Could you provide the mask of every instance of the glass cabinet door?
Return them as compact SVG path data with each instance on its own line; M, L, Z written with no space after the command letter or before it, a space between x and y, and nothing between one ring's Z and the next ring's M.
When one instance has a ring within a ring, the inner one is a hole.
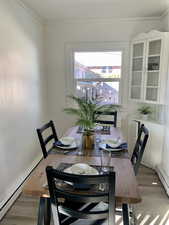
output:
M161 55L161 39L157 40L152 40L148 42L148 50L147 63L145 76L144 91L145 89L144 94L145 94L144 99L147 101L154 101L154 102L158 101L159 82L160 67Z
M142 87L144 64L144 42L141 42L133 44L132 61L131 82L131 86L130 95L131 99L135 99L137 100L141 99Z

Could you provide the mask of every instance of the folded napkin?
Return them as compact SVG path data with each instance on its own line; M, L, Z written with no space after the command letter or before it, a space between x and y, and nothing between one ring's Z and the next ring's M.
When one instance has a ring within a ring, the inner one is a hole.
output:
M70 145L65 144L67 145L64 144L60 141L56 141L54 144L54 146L65 147L69 147Z
M128 146L126 142L123 143L122 142L119 146L115 147L112 147L107 144L106 143L106 148L117 149L128 149Z

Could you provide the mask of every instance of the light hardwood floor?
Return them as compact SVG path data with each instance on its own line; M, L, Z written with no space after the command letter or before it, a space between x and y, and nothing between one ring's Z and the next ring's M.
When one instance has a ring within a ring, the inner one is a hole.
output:
M141 196L142 194L142 203L135 205L135 212L137 219L137 225L169 225L169 199L166 194L158 178L158 177L154 171L143 166L142 166L139 173L138 178L138 182L140 186ZM22 195L21 195L0 223L2 225L35 225L37 220L38 202L38 198L32 198ZM116 225L122 225L122 220L120 217L116 217Z

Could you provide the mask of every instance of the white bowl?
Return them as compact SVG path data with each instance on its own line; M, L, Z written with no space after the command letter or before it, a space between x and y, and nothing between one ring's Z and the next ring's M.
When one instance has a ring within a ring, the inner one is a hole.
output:
M60 140L60 142L64 145L73 145L71 144L76 141L75 140L73 137L67 137L69 136L65 137L62 137Z
M106 140L102 142L102 144L106 144L110 146L111 148L115 148L119 146L121 143L121 139L106 139Z
M80 175L78 174L83 175L98 175L99 173L96 169L92 167L87 164L83 163L79 163L75 164L70 167L65 169L64 172L74 174Z

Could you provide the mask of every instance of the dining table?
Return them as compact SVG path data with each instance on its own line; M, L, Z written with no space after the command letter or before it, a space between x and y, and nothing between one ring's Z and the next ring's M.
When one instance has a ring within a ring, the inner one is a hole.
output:
M100 154L101 150L97 147L93 147L92 149L77 149L69 151L64 152L63 149L59 149L53 150L52 154L49 154L47 158L41 160L41 161L37 166L31 173L25 182L23 189L23 193L27 195L34 196L49 196L49 192L45 185L47 183L46 172L45 170L47 166L52 166L56 169L62 163L67 163L71 164L80 163L86 163L92 166L101 166L101 159ZM124 150L116 152L112 152L111 156L110 165L116 173L116 202L121 203L133 204L141 202L141 198L140 196L138 184L128 152L125 148ZM124 139L122 132L120 128L111 127L108 134L104 133L100 135L102 140L111 139L121 138L121 140L125 140ZM73 137L78 140L82 137L82 133L78 132L78 127L74 127L69 129L63 136L69 136ZM80 150L83 154L78 155Z
M46 168L47 166L51 166L58 169L61 164L65 164L86 163L92 166L101 166L101 158L100 154L101 150L97 145L96 142L92 149L83 149L83 145L82 145L76 149L68 151L68 149L66 152L62 149L57 148L53 150L53 152L47 156L47 158L43 159L32 172L26 181L23 187L23 192L25 195L43 197L50 197L49 192L47 187ZM125 149L117 152L112 152L111 156L110 165L114 170L116 174L115 195L116 203L117 205L132 204L141 203L141 198L137 181L133 168L129 155L128 151L129 150ZM111 139L115 139L119 138L123 141L125 141L123 134L120 128L110 127L109 132L101 132L101 140ZM84 133L80 132L78 127L74 127L69 129L64 135L65 136L73 137L81 144L83 134Z

